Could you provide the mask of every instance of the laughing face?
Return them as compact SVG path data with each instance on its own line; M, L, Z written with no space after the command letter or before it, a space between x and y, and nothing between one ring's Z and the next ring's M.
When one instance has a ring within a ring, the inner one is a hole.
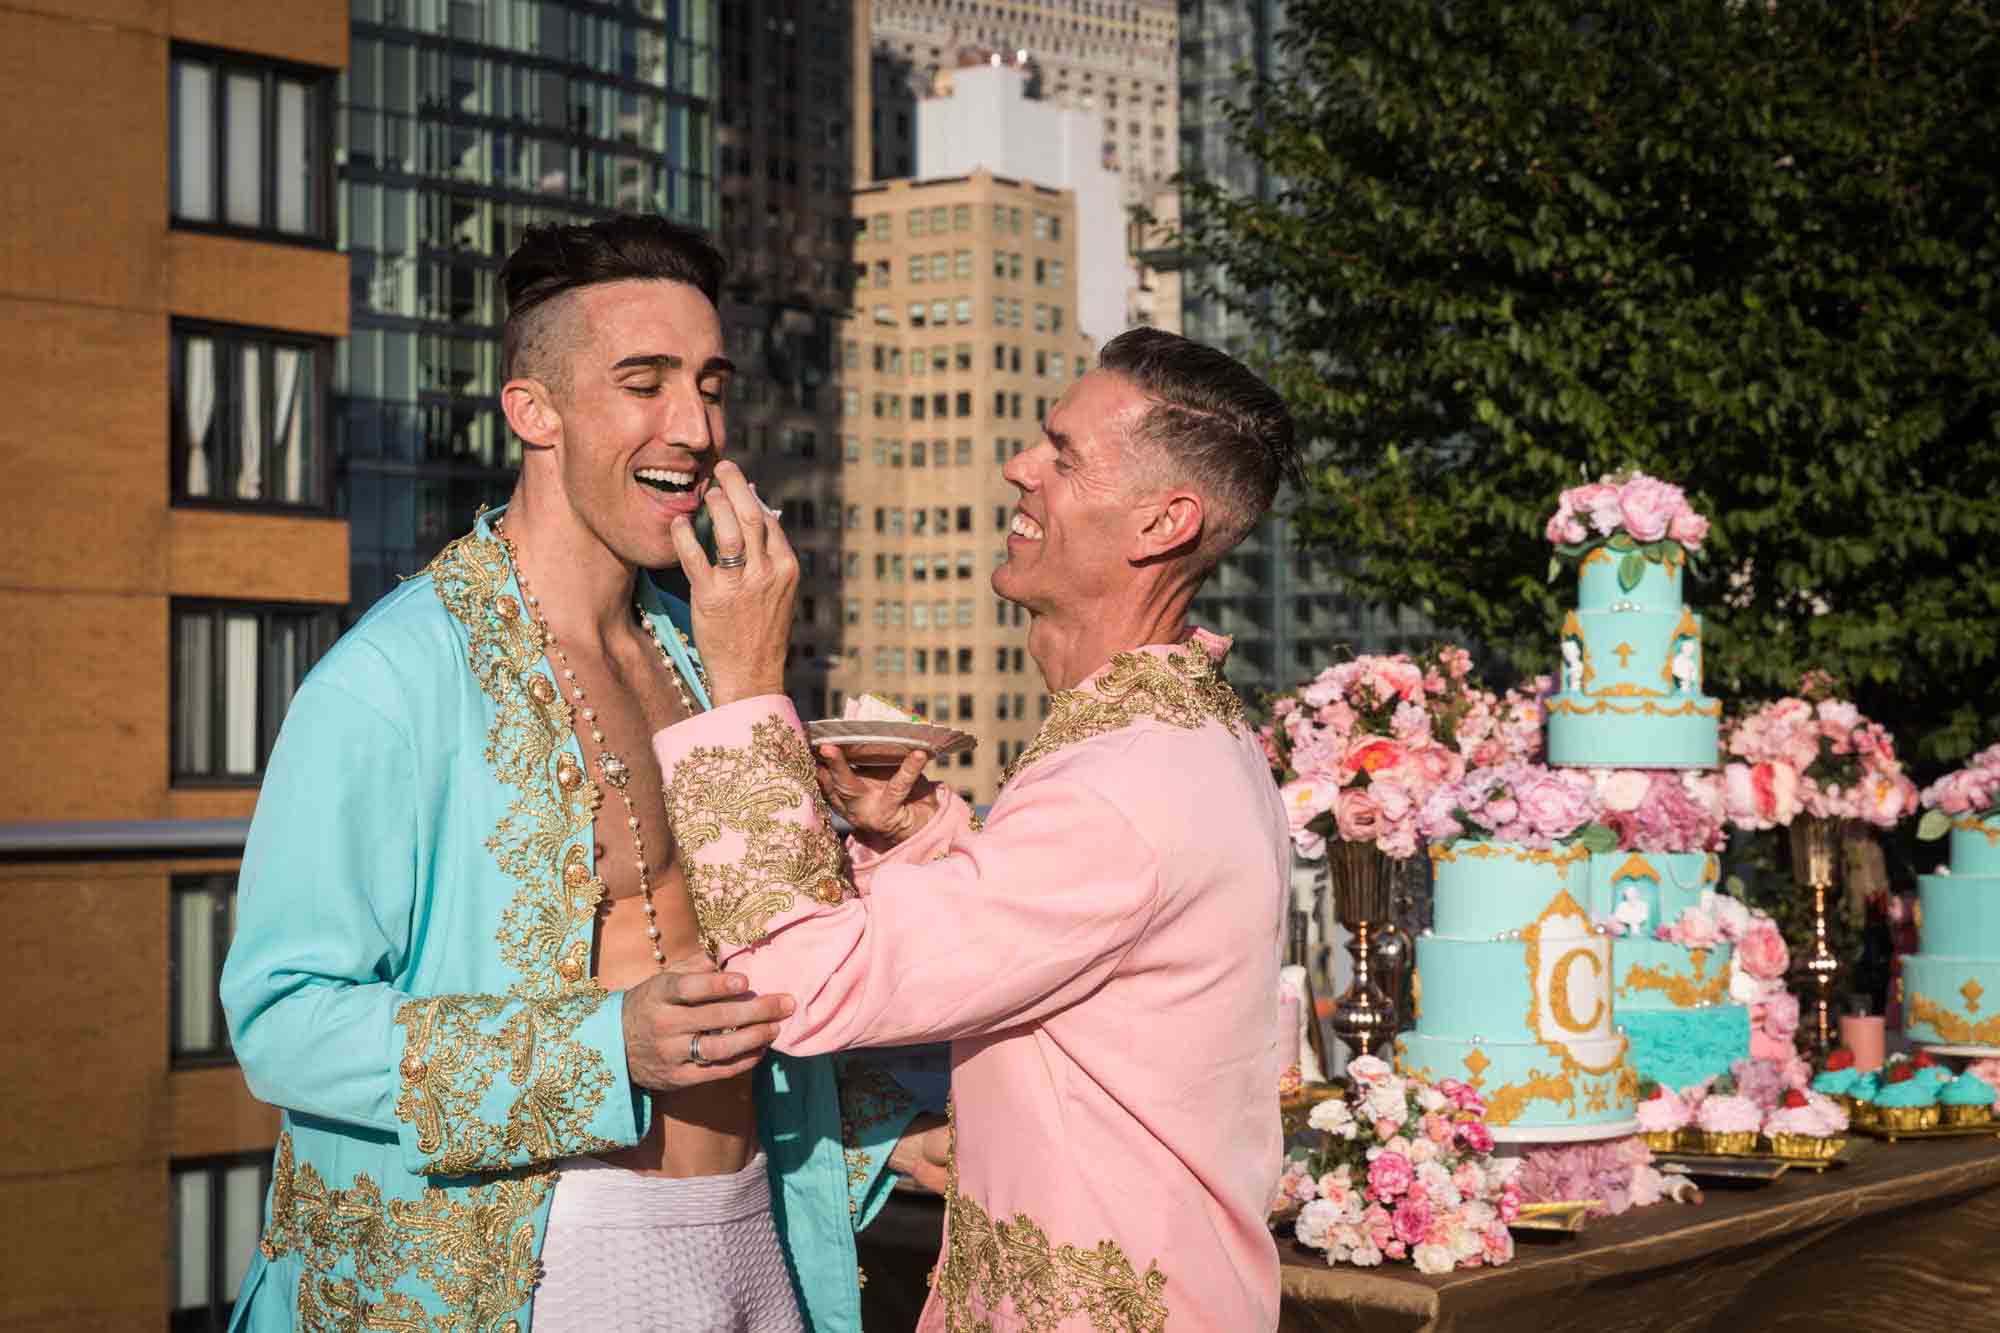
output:
M560 424L553 440L561 487L576 519L626 564L655 569L676 562L670 527L674 517L695 514L727 442L722 396L733 367L724 355L717 310L696 287L672 281L633 280L593 285L572 294L568 389L554 401Z
M1137 527L1124 468L1125 437L1150 406L1140 387L1119 374L1099 369L1090 372L1064 395L1045 421L1042 441L1008 461L1002 475L1021 492L1007 540L1007 559L991 576L995 592L1040 616L1068 611L1085 612L1100 599L1119 597L1130 577L1128 550Z

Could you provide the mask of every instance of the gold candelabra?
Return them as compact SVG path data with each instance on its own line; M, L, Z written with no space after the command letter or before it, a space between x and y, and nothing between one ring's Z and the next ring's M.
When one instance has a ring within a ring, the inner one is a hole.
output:
M1379 937L1394 928L1391 922L1391 897L1398 863L1370 843L1335 841L1327 845L1327 859L1336 919L1351 934L1348 946L1352 962L1350 987L1335 1001L1330 1026L1354 1056L1376 1054L1392 1040L1395 1029L1394 1004L1382 988L1377 975L1381 964Z
M1828 895L1837 882L1845 820L1801 814L1789 827L1793 877L1812 891L1814 907L1814 936L1811 951L1803 964L1812 985L1809 1020L1802 1024L1816 1053L1823 1055L1835 1045L1837 1025L1833 998L1840 962L1828 943Z

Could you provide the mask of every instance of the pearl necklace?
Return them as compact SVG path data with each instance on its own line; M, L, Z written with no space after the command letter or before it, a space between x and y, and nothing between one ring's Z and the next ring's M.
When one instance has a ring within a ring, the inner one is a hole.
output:
M585 705L586 694L545 616L540 611L513 540L504 533L503 519L495 521L493 529L505 547L530 613L555 657L561 674L599 751L596 761L601 775L623 802L633 845L635 867L638 875L650 949L655 964L664 969L666 960L659 944L660 938L650 874L645 855L645 845L635 804L627 788L632 773L629 764L605 746L605 736L597 725L595 709ZM674 685L686 715L692 717L699 711L682 675L636 595L633 607L638 624L651 637Z

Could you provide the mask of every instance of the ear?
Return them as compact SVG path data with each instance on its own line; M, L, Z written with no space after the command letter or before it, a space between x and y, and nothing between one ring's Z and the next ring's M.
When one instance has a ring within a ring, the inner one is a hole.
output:
M1192 491L1178 490L1167 492L1148 501L1139 512L1140 523L1132 538L1131 557L1135 563L1144 563L1192 554L1199 544L1204 528L1204 515L1201 497Z
M528 448L552 449L562 439L562 419L545 385L537 379L519 378L507 382L502 389L502 407L509 426Z

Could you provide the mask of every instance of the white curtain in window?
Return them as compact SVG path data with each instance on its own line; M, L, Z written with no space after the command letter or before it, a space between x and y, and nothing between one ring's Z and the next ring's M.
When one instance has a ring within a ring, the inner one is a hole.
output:
M305 84L280 79L277 86L275 157L274 168L276 188L276 226L280 231L304 234L309 228L308 210L311 166L308 149L308 99Z
M258 1165L248 1163L230 1167L224 1175L223 1208L224 1269L222 1291L229 1293L239 1292L260 1237L263 1196Z
M263 452L263 397L261 385L262 347L247 343L239 349L236 391L239 469L234 488L235 499L256 500L262 498Z
M175 1173L174 1234L173 1238L175 1278L174 1309L207 1307L210 1299L210 1195L207 1171L194 1170Z
M188 614L176 619L176 683L175 720L177 731L175 770L191 774L207 774L214 771L211 742L213 731L211 702L213 697L212 620L205 614Z
M258 226L264 223L261 207L263 180L263 109L261 105L262 80L256 75L231 73L225 77L225 221L235 225Z
M185 340L183 360L185 415L185 427L189 443L186 482L187 494L194 496L210 495L209 433L213 422L216 396L215 345L211 339L190 337Z
M278 500L295 503L308 500L306 459L305 382L308 377L302 374L308 355L300 350L281 346L274 349L275 406L274 439L281 469Z
M250 776L256 773L258 740L257 720L259 629L256 617L232 615L226 618L224 629L224 772L232 776Z
M208 890L176 893L179 952L176 970L176 997L180 1050L205 1051L216 1047L214 988L217 980L213 922L214 899Z

